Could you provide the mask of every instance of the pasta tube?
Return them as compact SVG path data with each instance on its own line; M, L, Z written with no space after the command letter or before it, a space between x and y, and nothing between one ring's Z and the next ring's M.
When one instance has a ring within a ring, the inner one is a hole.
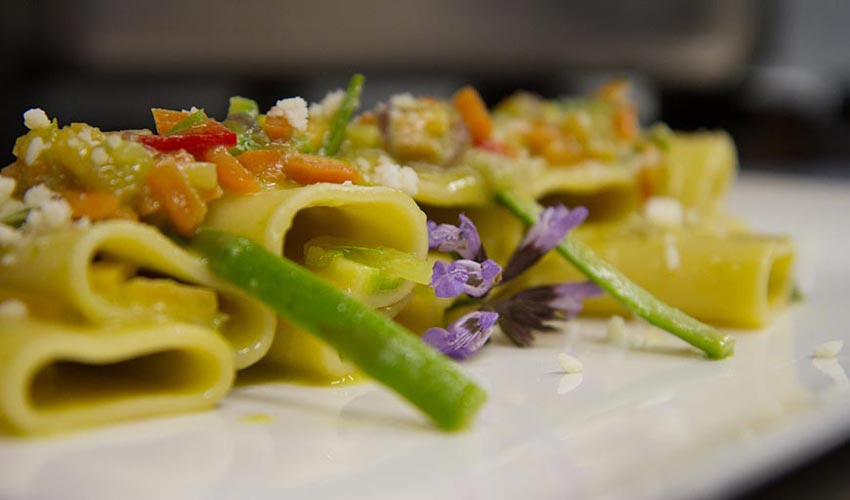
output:
M427 255L428 241L424 215L409 196L395 189L331 184L315 184L297 188L262 192L252 196L226 197L211 204L206 225L213 228L244 236L263 245L268 250L304 265L306 257L305 247L311 242L329 237L352 242L365 247L385 247L408 253L421 260ZM299 374L331 380L351 375L355 369L321 340L281 318L274 342L266 358L267 362ZM388 289L360 290L357 298L393 316L409 298L413 287L413 282L403 281Z
M256 301L210 274L202 259L185 251L151 226L127 221L107 221L86 227L70 226L35 237L9 251L0 264L0 286L31 296L45 295L51 297L54 306L37 310L63 309L72 317L95 323L143 321L152 317L173 318L211 328L219 328L232 347L236 368L243 368L259 360L267 351L274 335L275 321L273 313Z
M142 417L204 409L213 406L231 388L234 372L232 349L217 332L195 325L165 321L127 326L87 326L28 319L0 319L0 424L18 433L48 433Z

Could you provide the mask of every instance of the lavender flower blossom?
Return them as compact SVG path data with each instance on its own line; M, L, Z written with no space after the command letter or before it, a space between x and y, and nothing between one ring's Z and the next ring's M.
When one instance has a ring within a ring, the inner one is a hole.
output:
M487 294L493 286L501 280L501 267L493 261L489 259L481 263L466 259L462 259L448 263L441 261L435 262L432 273L432 279L430 285L435 291L437 297L450 298L456 297L464 293L473 297L481 297Z
M475 311L465 315L445 328L430 328L422 336L423 341L445 354L456 359L463 359L473 354L486 344L493 332L496 323L499 317L498 313L490 311Z
M533 331L550 332L556 329L548 322L569 319L581 312L584 299L602 294L603 290L594 283L587 281L540 286L523 290L506 299L499 301L492 305L500 315L499 324L505 334L518 346L529 346L533 341Z
M427 224L429 239L429 248L444 252L455 252L462 258L481 262L487 258L477 229L470 219L463 214L459 214L460 223L458 227L448 224L438 224L429 220Z
M543 209L537 221L529 230L521 243L511 257L504 269L503 280L508 281L516 277L537 262L560 242L569 231L583 222L589 213L585 207L579 207L569 210L561 204Z

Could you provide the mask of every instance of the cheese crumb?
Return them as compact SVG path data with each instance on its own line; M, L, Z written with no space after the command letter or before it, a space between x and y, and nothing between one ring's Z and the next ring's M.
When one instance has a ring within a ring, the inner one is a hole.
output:
M324 117L328 118L334 114L341 104L344 97L344 93L340 88L327 94L320 103L314 103L309 106L309 116L314 117Z
M648 220L653 224L670 229L681 228L684 222L684 210L680 201L677 198L657 196L649 199L644 206L644 212Z
M843 348L844 343L840 340L833 340L821 344L817 346L814 353L814 357L819 358L835 358L840 352Z
M21 241L23 237L21 233L12 227L8 226L4 224L0 224L0 247L13 245Z
M674 271L680 268L681 262L681 257L677 245L675 237L671 232L665 233L663 238L664 244L665 265L668 271Z
M111 134L107 135L106 142L110 149L115 150L119 148L122 142L122 138L117 134Z
M92 161L98 166L102 166L106 164L109 160L109 156L103 147L97 147L92 150L91 157Z
M583 365L581 361L575 357L563 352L558 354L558 360L561 366L565 373L570 374L579 373L583 372Z
M26 304L20 300L14 299L8 299L0 303L0 318L15 319L22 319L27 317L29 312Z
M43 184L39 184L27 190L24 196L24 202L27 207L32 208L40 207L49 201L55 199L57 195Z
M419 182L418 174L411 167L401 166L391 162L387 158L382 158L379 164L374 170L372 176L372 181L377 184L401 190L410 195L414 195L418 194Z
M44 141L41 137L36 136L30 140L24 158L24 163L27 165L31 165L37 160L40 155L47 147Z
M16 180L12 178L0 175L0 205L4 204L8 200L10 199L15 189L16 185Z
M23 116L25 125L28 129L33 130L48 128L51 123L45 112L40 108L33 108L24 112Z
M623 347L628 347L629 345L626 326L624 319L620 316L616 315L612 317L607 326L607 332L608 342Z
M309 111L308 110L306 101L300 97L295 97L279 100L269 111L267 116L281 116L285 117L287 121L295 130L302 131L307 128Z

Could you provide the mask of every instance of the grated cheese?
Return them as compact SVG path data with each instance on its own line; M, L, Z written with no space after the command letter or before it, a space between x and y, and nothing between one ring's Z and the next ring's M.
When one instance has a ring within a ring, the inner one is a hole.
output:
M306 101L300 97L294 97L280 100L268 111L268 116L281 116L285 117L290 126L297 130L302 131L307 128L309 111L308 110Z
M16 299L8 299L0 303L0 318L15 319L22 319L27 317L29 313L26 303Z
M0 247L5 246L10 246L15 244L21 241L23 237L20 232L9 226L0 223Z
M565 373L570 374L579 373L583 372L583 364L580 360L575 357L564 352L558 353L558 360L560 364Z
M25 165L32 165L38 158L43 151L47 149L47 145L41 137L36 136L30 140L29 144L25 153L24 160Z
M11 196L15 189L16 183L15 179L7 177L0 175L0 205L4 204L8 200L12 197Z
M814 353L814 357L819 358L835 358L840 352L843 348L844 344L842 340L833 340L821 344L817 346Z
M36 208L55 198L57 195L43 184L39 184L26 191L23 200L26 206L30 208Z
M328 118L334 114L341 104L344 97L344 93L340 88L327 94L321 102L311 104L308 111L310 117L323 117Z
M666 232L663 237L664 245L665 266L669 272L679 269L681 262L681 257L677 245L675 236L671 232Z
M32 108L23 113L25 127L31 130L36 130L49 127L51 123L45 112L40 108Z
M644 206L644 212L646 217L652 224L670 229L681 228L684 222L684 209L680 201L677 198L657 196L649 199Z
M98 166L102 166L106 164L109 160L109 156L103 147L97 147L92 150L91 157L92 161Z
M607 327L607 332L608 342L623 347L628 347L629 343L627 335L627 331L624 319L620 316L616 315L609 320Z
M410 167L397 165L386 158L381 158L380 163L375 168L372 174L372 179L374 183L385 186L401 190L410 195L417 195L419 187L419 181L418 174Z

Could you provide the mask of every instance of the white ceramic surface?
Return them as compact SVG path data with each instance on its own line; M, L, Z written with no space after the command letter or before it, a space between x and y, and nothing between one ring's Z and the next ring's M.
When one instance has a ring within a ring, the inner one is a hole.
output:
M278 385L237 388L216 411L128 424L49 440L28 441L0 438L0 499L103 499L440 498L446 499L623 498L677 498L718 496L777 472L850 434L850 384L843 368L850 358L850 223L850 184L750 174L741 179L732 196L733 210L747 215L757 228L793 233L799 245L801 282L810 298L777 317L771 329L737 333L737 352L731 359L712 362L701 358L677 340L636 324L631 330L645 339L644 348L628 350L602 342L605 322L583 319L571 331L542 337L534 348L520 350L498 340L464 365L489 390L490 401L472 430L458 435L441 434L395 396L372 384L327 388ZM812 359L817 344L843 338L849 347L834 360ZM584 364L584 374L562 375L556 356L560 351L573 352Z

